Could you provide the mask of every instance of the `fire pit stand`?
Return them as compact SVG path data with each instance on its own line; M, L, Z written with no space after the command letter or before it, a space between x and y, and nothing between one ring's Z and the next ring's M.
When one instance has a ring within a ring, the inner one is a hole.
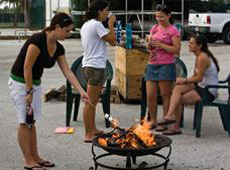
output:
M164 167L164 170L167 170L167 166L169 162L169 157L171 154L172 149L171 144L172 142L170 138L160 135L156 135L156 137L160 143L159 144L159 145L153 148L147 149L123 149L100 145L98 142L98 138L102 137L100 136L94 138L91 149L93 156L95 167L90 167L89 170L97 170L98 166L99 166L110 169L123 170L136 170L155 169L160 167ZM132 162L135 166L136 162L136 158L139 156L148 156L146 155L157 157L163 160L161 163L157 163L153 166L149 166L143 167L132 168ZM104 157L108 157L109 156L122 156L126 157L126 168L119 167L115 167L104 163L102 163L98 160ZM95 146L100 148L106 151L108 153L101 154L97 156L95 152ZM168 148L168 153L166 156L162 154L157 153L158 151L162 149L163 148Z

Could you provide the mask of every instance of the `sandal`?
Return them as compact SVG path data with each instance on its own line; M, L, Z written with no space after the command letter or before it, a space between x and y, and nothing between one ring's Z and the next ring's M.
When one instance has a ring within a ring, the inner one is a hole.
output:
M24 169L29 170L39 170L37 169L43 170L47 170L41 166L34 165L36 166L32 166L30 167L24 166Z
M160 122L156 124L159 125L164 125L162 126L166 125L170 125L176 123L176 120L174 119L165 119L165 118Z
M162 134L165 135L178 135L183 133L179 130L175 129L170 128L172 129L169 129L163 132Z
M39 165L45 167L55 167L55 164L48 161L43 161L45 162L38 162Z

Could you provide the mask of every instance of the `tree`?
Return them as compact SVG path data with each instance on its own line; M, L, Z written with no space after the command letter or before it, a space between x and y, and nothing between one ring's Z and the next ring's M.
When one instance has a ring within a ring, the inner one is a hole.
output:
M24 22L25 28L29 28L30 22L30 17L29 12L31 9L32 4L32 0L23 0L23 4L24 16L24 20L25 24Z
M22 4L23 0L0 0L0 3L7 3L14 4L15 5L14 12L14 22L13 26L16 27L17 27L17 24L18 14L22 8Z

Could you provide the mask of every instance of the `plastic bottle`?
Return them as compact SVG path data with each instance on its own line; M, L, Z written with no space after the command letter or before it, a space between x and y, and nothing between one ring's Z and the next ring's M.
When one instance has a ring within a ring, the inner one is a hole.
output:
M118 20L116 23L116 37L117 45L120 44L122 37L122 25L121 20Z
M132 49L132 28L131 23L127 23L126 26L126 48L128 49Z

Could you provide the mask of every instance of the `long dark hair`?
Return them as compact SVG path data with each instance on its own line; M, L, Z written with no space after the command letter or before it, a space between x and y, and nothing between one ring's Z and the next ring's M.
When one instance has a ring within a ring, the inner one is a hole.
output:
M171 10L166 6L168 5L163 4L159 4L157 5L156 6L156 11L160 11L166 14L167 15L171 15ZM174 22L172 17L170 17L169 20L170 24L173 24Z
M99 9L101 11L105 8L109 6L109 2L105 0L96 0L92 2L89 7L87 11L86 12L85 16L86 20L94 19L98 17L98 13Z
M201 51L206 53L213 61L216 67L218 72L220 71L220 68L217 60L209 49L208 47L208 43L207 39L204 35L197 33L194 34L190 36L192 37L189 38L194 38L197 45L201 45Z
M49 27L47 27L44 29L42 30L45 31L51 31L55 29L55 27L57 24L60 25L61 28L66 27L74 23L73 22L73 21L71 17L67 14L63 12L60 12L56 14L52 19Z

